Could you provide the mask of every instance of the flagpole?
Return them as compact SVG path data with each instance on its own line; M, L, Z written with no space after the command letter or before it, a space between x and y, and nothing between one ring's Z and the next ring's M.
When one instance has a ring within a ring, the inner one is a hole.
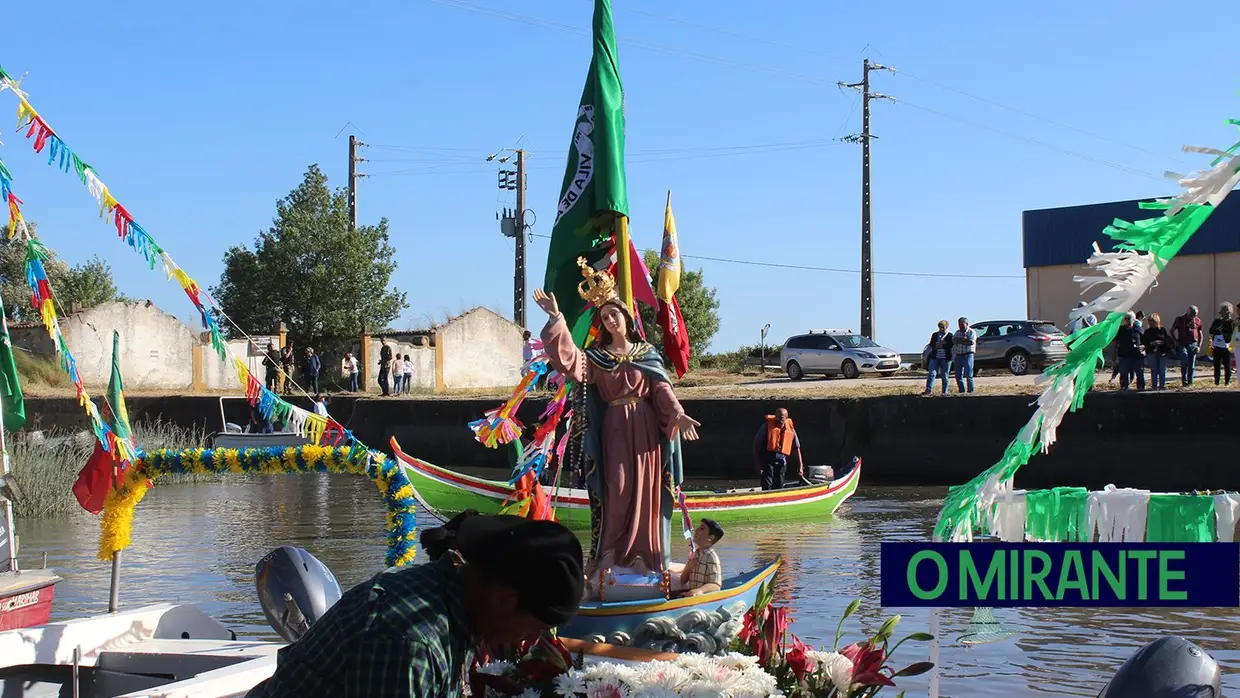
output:
M618 292L620 299L633 314L637 313L633 298L632 285L632 277L630 253L630 241L627 216L616 214L616 245L618 277Z
M8 554L7 571L19 571L17 559L17 541L14 528L13 503L4 495L0 493L0 502L4 508L4 517L3 522L4 528L3 537L8 540L7 549ZM3 483L11 471L5 431L3 409L0 405L0 452L2 456L0 460L0 483ZM0 568L0 573L7 570ZM0 306L0 313L4 312ZM1 317L0 322L4 322ZM5 328L7 332L7 322Z
M0 494L0 504L3 504L4 514L3 523L4 527L3 536L8 541L7 548L8 559L6 561L8 571L19 572L17 557L17 541L14 526L13 502L9 500L7 496ZM0 403L0 484L3 484L12 471L7 446L7 438L5 426L3 405ZM3 303L0 301L0 328L3 332L4 338L8 336L7 320Z
M109 613L116 613L118 609L119 581L119 576L121 556L121 551L117 550L112 553L109 600ZM114 459L113 466L112 486L114 490L118 482L115 460ZM112 448L116 448L115 443ZM115 453L112 457L115 459Z

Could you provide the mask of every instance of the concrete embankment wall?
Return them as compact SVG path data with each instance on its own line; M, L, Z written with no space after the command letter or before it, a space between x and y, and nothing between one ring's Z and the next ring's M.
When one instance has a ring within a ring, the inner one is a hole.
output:
M764 415L780 405L788 408L797 425L807 464L839 464L858 454L865 460L864 482L885 484L948 485L964 483L995 462L1032 413L1031 396L985 396L934 398L894 396L862 399L749 400L737 399L685 399L685 410L703 423L701 440L686 445L686 465L689 476L753 478L751 443ZM1240 466L1236 436L1240 405L1240 392L1133 394L1102 393L1089 396L1082 411L1067 416L1050 455L1037 455L1017 476L1018 487L1077 485L1099 488L1109 483L1168 491L1197 488L1240 489ZM388 451L388 437L395 436L404 451L448 467L504 467L505 452L485 448L475 441L466 424L500 403L499 399L356 399L343 397L332 400L331 413L371 446ZM221 421L218 397L143 397L128 398L129 413L134 421L161 419L181 425L218 430ZM85 427L85 417L74 399L65 398L27 398L31 428ZM546 402L528 399L518 415L526 425L534 425ZM249 410L242 400L229 400L228 420L242 424Z

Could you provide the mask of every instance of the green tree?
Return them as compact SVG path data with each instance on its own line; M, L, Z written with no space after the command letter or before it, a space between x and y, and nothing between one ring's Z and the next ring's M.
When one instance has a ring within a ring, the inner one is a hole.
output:
M387 218L381 219L378 225L349 230L347 195L344 189L331 190L317 165L310 165L301 184L278 203L272 227L258 236L253 247L233 246L224 255L225 268L218 285L210 291L236 324L248 333L273 331L283 320L295 345L323 347L356 337L362 328L382 329L408 307L405 293L388 287L396 268L395 249L390 243ZM229 323L221 319L221 328L228 329Z
M111 301L124 301L129 300L117 290L111 266L96 256L87 262L70 267L49 248L44 266L59 312L66 315L74 304L83 309ZM39 314L30 307L31 292L26 280L25 264L26 243L18 238L9 239L7 226L0 227L0 293L8 318L13 321L25 322L37 320ZM33 236L37 227L34 222L27 222Z
M720 303L716 296L716 289L705 284L702 270L690 271L685 268L682 260L682 270L679 289L676 295L689 336L691 349L690 356L690 369L700 366L702 356L720 327L719 307ZM638 303L642 322L646 330L648 341L663 351L663 330L658 324L656 311ZM660 263L659 253L647 249L643 255L644 261L652 276L652 281L657 279Z

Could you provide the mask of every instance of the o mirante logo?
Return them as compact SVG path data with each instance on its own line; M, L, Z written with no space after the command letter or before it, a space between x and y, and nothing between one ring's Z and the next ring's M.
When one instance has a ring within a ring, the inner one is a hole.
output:
M1212 607L1240 605L1240 543L882 543L881 548L881 586L883 607L950 607L954 606L1033 607L1064 606L1167 606Z

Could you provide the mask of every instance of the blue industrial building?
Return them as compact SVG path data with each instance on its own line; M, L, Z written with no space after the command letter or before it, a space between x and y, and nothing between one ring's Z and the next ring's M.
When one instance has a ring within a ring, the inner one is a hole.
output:
M1027 286L1027 307L1030 318L1043 319L1065 326L1068 313L1082 298L1080 284L1072 278L1083 272L1095 242L1104 252L1113 249L1114 241L1102 231L1115 220L1135 221L1160 216L1161 211L1141 209L1138 204L1146 199L1024 211L1022 215L1023 256ZM1160 312L1166 325L1190 305L1197 305L1205 318L1212 318L1218 305L1225 301L1240 302L1240 196L1232 196L1224 201L1160 276L1159 283L1141 302L1141 308L1148 312Z

